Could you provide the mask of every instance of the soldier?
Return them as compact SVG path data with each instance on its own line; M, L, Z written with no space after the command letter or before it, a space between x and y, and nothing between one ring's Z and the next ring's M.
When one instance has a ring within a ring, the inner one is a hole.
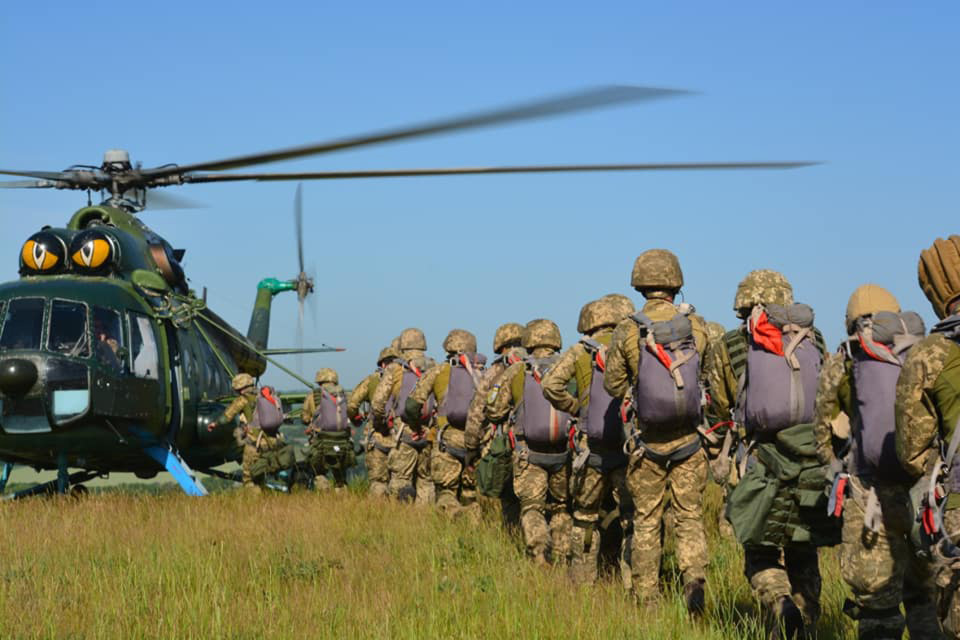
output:
M519 504L512 487L512 456L506 436L506 430L497 425L493 425L487 420L485 411L487 400L494 382L511 364L522 361L528 354L521 344L524 326L518 323L505 323L496 330L493 341L493 351L496 356L483 373L469 408L466 427L464 431L464 445L467 450L466 472L474 477L478 490L478 503L496 499L505 524L515 526L519 519ZM477 467L488 471L483 475ZM481 480L485 481L489 486L480 485ZM480 464L474 464L480 458Z
M313 469L315 477L315 490L329 489L328 472L332 475L335 489L345 487L347 470L355 464L356 460L352 442L347 399L343 389L339 384L338 375L334 369L324 368L317 371L315 381L318 386L305 399L301 413L301 421L308 426L306 431L309 437L307 452L307 460Z
M761 269L750 272L738 286L733 307L743 324L712 343L706 358L704 373L711 399L706 412L712 424L735 420L741 442L726 511L740 543L744 545L745 574L760 600L774 636L795 637L818 620L821 585L817 546L839 542L837 523L827 520L822 467L816 457L812 424L818 376L825 350L820 332L813 327L813 310L805 305L794 305L792 286L779 272Z
M558 410L578 417L577 455L572 468L573 519L570 576L576 583L593 582L597 579L600 542L600 509L606 499L612 494L618 506L623 534L620 554L625 586L629 586L629 529L633 515L632 502L626 487L627 458L623 451L624 433L619 400L611 397L603 387L603 370L614 327L636 309L626 296L612 294L586 304L581 310L577 329L585 337L567 350L543 378L543 392L549 402ZM576 397L569 390L571 381L575 383Z
M911 480L922 480L917 488L939 484L947 493L945 500L926 495L923 506L924 526L921 537L933 543L925 550L932 554L937 588L937 608L943 631L951 638L960 638L960 563L955 545L960 537L960 484L956 456L960 415L960 348L957 329L960 324L960 237L953 235L945 240L937 238L932 247L921 252L919 267L919 282L940 321L927 337L910 350L899 377L896 392L896 447L898 459ZM940 518L935 517L935 511L941 511Z
M430 429L406 424L403 419L406 400L413 389L417 380L436 363L424 353L427 347L424 332L415 328L407 328L401 334L399 340L401 357L387 365L380 383L374 392L371 402L371 409L374 416L374 427L379 430L392 428L395 432L394 447L389 453L387 462L390 473L390 493L402 500L416 499L417 504L433 504L435 491L430 474L431 436Z
M850 337L825 364L821 373L816 402L816 440L818 457L823 464L846 472L839 476L836 515L843 515L841 571L854 596L845 603L844 612L857 621L859 639L901 639L905 624L899 605L906 607L906 624L913 638L941 638L933 602L934 588L931 566L913 553L909 539L911 516L907 509L909 482L896 457L894 438L896 382L907 350L923 337L923 321L912 311L901 315L899 303L888 291L876 285L863 285L854 291L847 305L846 328ZM837 459L836 442L851 450L843 462ZM847 420L850 427L839 431L833 427Z
M569 538L572 521L567 508L569 469L569 415L555 411L546 401L539 383L557 359L557 352L562 345L559 329L551 320L537 319L528 323L523 331L522 346L530 353L525 360L510 365L494 383L487 409L487 419L492 423L501 424L512 417L511 440L514 444L513 463L513 485L521 505L521 525L527 552L538 565L547 565L551 556L554 562L565 561L569 554Z
M242 466L243 487L258 491L265 485L267 473L286 472L288 484L293 478L291 470L295 462L293 447L286 443L280 431L270 431L260 428L256 415L258 390L254 378L247 373L239 373L232 379L232 389L239 394L216 420L208 424L208 431L213 431L220 424L228 423L237 418L239 426L234 432L243 445Z
M447 356L445 362L432 368L420 377L406 402L404 420L413 427L421 427L423 408L432 400L437 408L437 434L430 464L439 509L451 514L459 513L461 506L468 509L476 506L476 490L473 475L465 472L467 449L464 441L468 410L482 374L482 369L475 336L466 330L452 329L444 340L443 347Z
M707 480L707 458L701 447L697 429L701 420L699 375L699 360L706 344L706 330L702 318L691 314L692 308L675 305L673 300L683 285L683 277L677 257L667 250L655 249L644 252L635 260L630 284L647 299L641 311L618 324L611 341L604 376L604 387L613 398L630 397L640 431L627 443L630 450L626 483L634 505L633 540L631 552L631 588L640 602L649 602L658 595L661 552L661 529L665 494L669 486L671 510L674 514L678 564L681 572L686 606L695 615L703 612L707 554L701 504ZM659 408L647 405L658 397L657 390L672 397ZM675 338L661 344L664 329Z
M388 455L394 446L392 432L385 424L375 427L371 418L368 425L369 431L365 436L366 450L365 459L371 496L387 496L389 484L389 471L387 465ZM392 347L383 348L378 357L376 370L365 378L351 391L347 403L347 410L352 423L357 426L364 422L366 416L360 415L360 408L365 402L370 404L383 375L385 367L399 357L399 351Z

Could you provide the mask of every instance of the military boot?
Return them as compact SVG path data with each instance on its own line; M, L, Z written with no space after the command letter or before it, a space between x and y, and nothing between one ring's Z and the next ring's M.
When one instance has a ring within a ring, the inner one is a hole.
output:
M704 580L692 580L684 585L684 600L688 613L692 616L699 617L704 613L705 607L705 601Z
M770 640L794 640L802 637L804 629L804 620L801 611L790 597L784 596L778 602L776 608L776 614L773 622L774 626L769 636Z

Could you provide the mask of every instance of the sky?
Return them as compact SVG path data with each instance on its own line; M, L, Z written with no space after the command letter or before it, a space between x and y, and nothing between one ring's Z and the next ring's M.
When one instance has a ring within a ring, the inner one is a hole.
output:
M792 281L797 299L811 304L831 345L842 340L845 303L856 285L880 283L932 324L934 317L916 282L917 255L937 237L954 233L958 191L959 5L954 2L741 3L565 2L278 2L264 3L146 3L12 4L0 18L0 169L59 170L73 164L99 164L106 149L124 148L146 166L190 163L331 139L608 83L687 89L693 95L538 121L360 149L260 167L274 171L571 163L816 160L822 165L789 171L580 174L414 178L304 183L305 262L315 268L316 292L307 310L304 343L344 346L347 352L300 358L304 373L332 365L349 387L373 369L377 352L406 326L422 327L434 357L451 327L473 330L488 355L496 326L545 316L559 323L566 346L575 340L580 306L610 291L636 295L628 285L634 257L648 248L669 248L679 256L685 274L684 298L708 319L733 327L732 299L738 281L753 268L777 268ZM184 264L193 289L207 287L210 307L245 332L259 279L295 277L297 270L292 213L296 183L248 183L172 187L167 191L207 205L202 209L143 212L143 221L186 253ZM0 189L0 281L16 278L19 247L41 225L62 226L86 200L81 192ZM296 345L297 303L289 293L275 299L270 346ZM265 379L284 389L297 385L274 368Z

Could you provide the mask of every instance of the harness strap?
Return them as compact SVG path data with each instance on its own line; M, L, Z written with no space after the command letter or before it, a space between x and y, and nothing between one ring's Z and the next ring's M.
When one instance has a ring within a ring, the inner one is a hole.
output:
M637 439L637 445L642 451L642 456L648 458L659 465L668 469L688 459L700 450L702 446L701 440L697 438L690 443L679 447L667 453L660 453L650 449L646 443L641 440Z

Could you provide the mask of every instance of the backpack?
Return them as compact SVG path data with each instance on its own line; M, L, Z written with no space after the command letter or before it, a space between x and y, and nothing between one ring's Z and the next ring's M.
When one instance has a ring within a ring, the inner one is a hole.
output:
M477 462L475 474L477 489L480 494L489 497L499 497L512 487L512 449L508 435L498 428L496 434L490 443L486 454Z
M522 377L515 378L512 390L513 398L520 398L515 410L513 420L515 434L524 438L530 446L536 450L537 445L553 448L569 439L571 416L554 408L544 396L541 385L542 378L558 358L557 354L543 358L528 357L524 361L524 368Z
M274 433L278 431L284 420L284 415L280 399L273 387L265 386L258 391L253 421L254 425L265 431Z
M395 417L402 416L408 399L423 373L416 363L398 358L397 362L402 366L402 375L399 393L393 398L390 407L389 414ZM435 404L432 395L423 406L421 412L421 424L428 422L433 411Z
M747 350L745 371L739 382L737 409L737 421L744 425L749 434L759 433L772 434L795 425L812 422L819 374L824 355L816 340L813 326L814 312L808 305L798 303L786 307L778 305L755 306L747 323Z
M891 312L878 312L858 330L857 334L845 344L845 355L850 364L855 402L853 428L852 466L856 473L896 482L906 481L907 477L898 461L895 444L895 407L896 385L907 350L925 335L923 320L914 312L897 313Z
M332 392L321 386L313 394L316 408L310 424L310 430L321 432L339 432L349 429L349 419L347 413L347 402L342 387L336 386Z
M603 382L605 367L606 345L584 337L580 342L586 352L583 357L578 358L576 363L578 392L580 403L578 422L578 429L587 435L588 440L599 441L611 447L620 447L623 442L623 424L620 401L612 396L605 390Z
M700 382L700 356L695 345L692 324L687 314L679 313L667 321L655 322L640 312L629 316L639 327L640 355L632 400L635 415L643 430L689 426L692 430L701 423L702 393Z
M445 382L446 392L443 401L439 405L437 409L438 416L444 417L449 425L459 429L465 429L468 411L476 389L480 384L479 372L483 369L478 354L470 354L458 354L450 358L447 367L439 375L448 378Z

